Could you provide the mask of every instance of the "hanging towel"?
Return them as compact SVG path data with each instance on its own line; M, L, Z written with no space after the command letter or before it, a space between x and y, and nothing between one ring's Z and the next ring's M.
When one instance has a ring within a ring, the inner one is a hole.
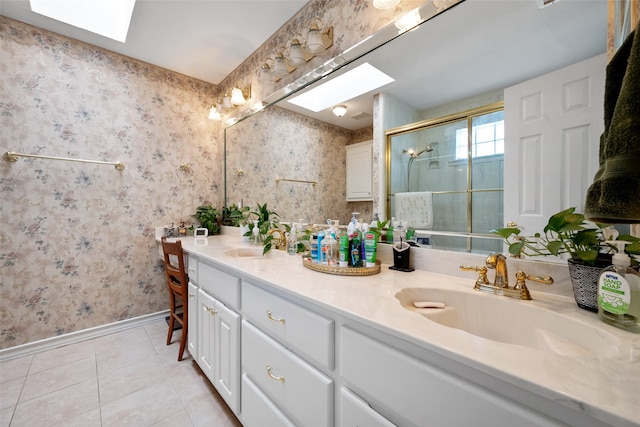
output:
M432 192L407 192L403 193L395 193L394 215L397 220L401 220L408 227L412 227L416 229L427 230L431 229L433 225L433 217Z
M604 120L604 132L600 138L599 169L587 193L585 208L585 215L589 220L602 223L640 223L640 34L637 30L629 35L607 66L605 89Z

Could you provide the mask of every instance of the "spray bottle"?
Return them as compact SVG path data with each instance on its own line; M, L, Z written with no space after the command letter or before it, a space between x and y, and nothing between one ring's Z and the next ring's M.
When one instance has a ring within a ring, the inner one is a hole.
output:
M640 273L631 267L631 259L624 251L624 246L630 242L616 240L606 242L617 247L617 252L613 257L613 265L605 269L600 276L598 283L598 317L606 323L631 332L640 333Z

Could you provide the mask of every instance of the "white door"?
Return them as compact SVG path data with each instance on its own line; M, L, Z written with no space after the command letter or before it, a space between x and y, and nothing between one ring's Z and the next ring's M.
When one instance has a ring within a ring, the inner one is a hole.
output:
M599 139L604 129L604 93L606 53L508 88L504 92L505 111L504 214L505 223L513 221L524 228L523 235L530 235L543 229L551 215L570 207L576 207L578 212L583 212L586 193L598 168Z

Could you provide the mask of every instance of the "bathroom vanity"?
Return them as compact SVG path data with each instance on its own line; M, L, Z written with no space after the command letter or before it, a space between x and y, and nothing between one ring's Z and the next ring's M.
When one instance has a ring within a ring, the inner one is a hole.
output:
M465 278L420 270L410 273L389 270L386 263L378 275L357 277L328 275L304 268L300 257L273 250L265 258L260 255L262 248L251 248L237 236L221 235L204 239L182 238L188 257L190 284L189 351L244 426L496 426L640 426L640 337L598 322L595 314L579 309L571 298L532 291L533 301L520 301L473 291L474 275ZM462 330L439 320L431 320L411 307L410 299L433 295L446 300L451 317L475 310L476 321L486 332ZM541 326L519 322L519 317L534 319L547 312L552 320ZM494 329L506 334L485 337ZM482 318L486 306L488 323ZM456 264L456 254L447 255Z

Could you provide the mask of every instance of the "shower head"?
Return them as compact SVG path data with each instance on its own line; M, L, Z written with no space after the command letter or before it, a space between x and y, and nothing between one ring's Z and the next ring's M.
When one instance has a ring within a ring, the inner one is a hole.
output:
M430 152L433 151L433 147L429 144L422 150L418 152L416 152L414 148L405 149L401 152L404 154L408 154L412 160L418 157L426 152Z

